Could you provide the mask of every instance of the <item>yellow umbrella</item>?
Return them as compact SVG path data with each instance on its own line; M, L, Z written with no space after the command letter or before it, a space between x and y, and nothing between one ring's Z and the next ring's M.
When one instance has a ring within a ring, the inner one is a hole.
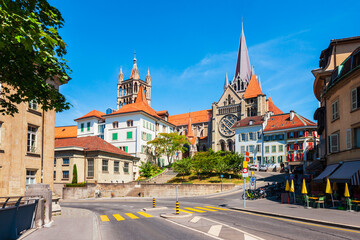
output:
M346 197L350 197L348 186L347 182L345 185L345 189L344 196Z
M286 182L285 191L289 191L290 189L289 183L288 180Z
M339 190L338 189L338 187L336 183L336 182L333 182L333 186L332 190L335 191Z
M328 194L332 194L332 193L331 185L329 179L327 179L326 191L324 191Z
M294 186L294 182L292 179L291 182L290 192L294 192L295 190Z
M304 194L308 194L306 186L305 179L303 179L302 190L302 192L300 193Z

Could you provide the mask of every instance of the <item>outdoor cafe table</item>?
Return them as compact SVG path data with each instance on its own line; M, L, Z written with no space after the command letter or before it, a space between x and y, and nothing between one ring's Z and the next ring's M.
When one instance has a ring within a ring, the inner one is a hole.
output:
M309 199L314 200L318 200L320 198L318 197L309 197Z
M350 202L359 203L360 203L360 200L353 200Z

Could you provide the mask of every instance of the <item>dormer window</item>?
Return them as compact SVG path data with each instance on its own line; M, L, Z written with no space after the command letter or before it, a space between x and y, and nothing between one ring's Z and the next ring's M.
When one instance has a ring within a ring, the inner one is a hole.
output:
M134 126L133 125L133 120L128 120L127 122L127 126L130 127Z
M113 122L112 126L113 124L113 128L118 128L118 122L116 121L114 122Z

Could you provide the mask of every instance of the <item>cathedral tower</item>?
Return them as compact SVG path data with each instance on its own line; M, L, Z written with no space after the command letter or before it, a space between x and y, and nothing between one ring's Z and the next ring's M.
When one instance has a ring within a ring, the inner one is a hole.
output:
M144 90L146 99L150 107L151 103L151 78L150 74L149 69L145 81L140 79L139 72L137 65L136 55L134 53L133 66L132 71L129 79L124 80L124 75L121 67L118 77L118 82L117 87L118 91L117 102L117 109L118 109L127 104L135 103L140 86L142 86Z

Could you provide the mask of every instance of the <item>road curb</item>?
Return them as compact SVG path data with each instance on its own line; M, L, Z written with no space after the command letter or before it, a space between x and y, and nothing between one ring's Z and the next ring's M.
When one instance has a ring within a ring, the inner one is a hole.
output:
M303 222L311 223L329 226L347 229L360 231L360 227L358 226L349 225L345 224L331 222L320 220L305 218L292 216L274 213L268 212L261 212L259 211L246 209L242 208L230 207L229 209L245 212L254 213L262 215L270 216L288 219L295 220Z
M184 218L192 216L192 214L186 213L182 213L178 214L178 215L174 213L169 213L171 214L163 214L159 215L163 218L170 219Z
M164 210L169 208L167 207L156 207L154 208L143 208L143 211L151 211Z

